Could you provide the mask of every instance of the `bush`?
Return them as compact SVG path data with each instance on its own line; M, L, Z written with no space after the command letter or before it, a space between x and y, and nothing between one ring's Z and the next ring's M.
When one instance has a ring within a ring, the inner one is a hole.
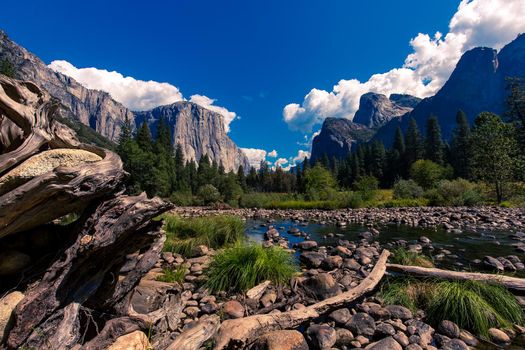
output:
M360 193L354 192L343 192L345 193L341 195L338 200L339 204L339 207L346 208L350 208L355 209L363 207L364 203L363 199Z
M434 187L440 180L445 178L447 172L445 168L429 160L418 160L413 163L410 169L410 175L413 180L419 185L425 189L429 189Z
M220 216L213 216L193 218L182 218L178 216L168 214L162 216L167 238L165 243L164 250L174 252L188 256L190 255L195 247L199 245L204 245L216 249L233 244L244 238L245 223L240 217L226 215Z
M175 192L171 194L170 199L171 202L178 206L190 206L195 204L196 202L194 196L189 192Z
M242 194L239 200L239 206L243 208L269 208L274 207L275 203L287 201L297 200L301 200L303 197L288 193L270 193L252 192Z
M449 320L456 323L460 327L473 332L479 336L487 338L489 327L508 327L514 324L523 324L524 318L523 312L515 297L503 287L499 285L476 281L416 281L409 279L402 279L392 283L387 282L383 284L380 295L387 304L396 304L405 306L412 310L423 309L427 315L427 320L430 324L437 325L443 320Z
M393 187L394 195L394 199L413 199L417 198L422 197L424 191L422 187L417 184L414 180L410 179L408 180L400 179L395 182Z
M431 205L446 206L470 206L478 204L482 201L482 196L475 184L463 179L457 179L455 180L443 180L438 183L436 188L428 191L425 196L429 201Z
M213 293L220 291L245 291L266 280L270 280L275 284L279 285L287 283L297 270L294 257L290 253L279 247L264 248L259 244L239 244L233 247L228 248L214 256L207 273L208 279L204 285Z
M186 267L182 266L179 266L175 269L167 268L163 269L163 273L155 279L158 281L170 283L179 282L183 282L186 275L188 271L187 271Z
M419 207L428 206L429 204L429 200L425 198L416 198L414 199L395 199L383 202L385 203L379 203L378 207L386 208L405 207Z
M214 186L210 184L208 184L201 186L198 190L197 195L204 205L208 205L219 201L221 197L220 192Z
M320 164L316 164L314 167L309 169L305 172L304 179L305 186L307 199L312 200L332 200L335 192L336 181L330 172Z
M378 180L372 176L363 176L358 179L354 184L354 188L360 195L363 200L366 201L370 200L374 198L377 192L379 184Z

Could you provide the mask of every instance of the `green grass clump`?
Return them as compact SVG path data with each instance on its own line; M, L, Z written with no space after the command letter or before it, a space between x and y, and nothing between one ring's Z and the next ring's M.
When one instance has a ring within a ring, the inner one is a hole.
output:
M178 266L178 267L174 269L170 268L164 268L163 271L162 275L160 275L155 279L158 281L170 283L181 282L183 282L185 277L187 273L187 271L186 267L182 266Z
M378 205L378 207L388 208L405 207L421 207L428 206L429 204L429 200L425 198L406 198L402 199L394 199L386 201Z
M488 338L488 329L492 327L508 327L514 324L522 324L524 320L521 307L514 296L503 287L499 285L484 283L477 281L446 281L437 283L437 291L427 310L428 320L436 324L442 320L447 319L456 323L461 327L472 331L481 336Z
M290 253L279 247L263 248L260 244L250 243L240 243L232 247L227 248L214 256L207 273L208 279L205 285L212 293L220 291L245 291L268 279L278 285L288 282L292 276L297 270L297 266L293 257Z
M390 258L390 261L395 264L408 265L426 267L434 267L433 262L427 257L423 255L413 252L401 247L396 249L392 250L392 254Z
M396 281L383 283L380 294L386 304L401 305L413 310L424 309L427 315L427 320L430 324L437 325L443 320L449 320L455 322L459 327L469 330L481 337L488 338L488 329L492 327L509 327L513 324L524 324L524 314L516 298L501 285L475 281L417 281L409 279L402 279Z
M165 243L164 250L189 256L194 248L199 245L204 245L215 249L236 243L244 237L245 224L242 218L228 215L199 217L195 218L182 218L178 216L168 214L163 216L165 229L167 238Z

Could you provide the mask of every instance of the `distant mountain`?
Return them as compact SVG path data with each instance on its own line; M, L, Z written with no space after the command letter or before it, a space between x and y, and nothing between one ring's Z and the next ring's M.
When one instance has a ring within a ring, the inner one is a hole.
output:
M359 106L359 108L355 114L353 120L354 123L362 124L370 128L377 128L382 126L394 118L398 117L412 110L419 101L421 99L408 95L393 94L390 99L385 96L386 95L370 92L361 96Z
M337 118L329 118L325 119L320 132L313 140L312 145L311 159L314 161L326 155L331 159L332 157L341 158L345 157L352 149L352 145L370 140L375 133L376 129L381 127L393 119L397 118L411 111L419 103L420 99L411 95L397 94L392 94L389 98L382 94L369 92L361 96L358 110L355 114L353 121Z
M320 134L314 137L312 144L311 160L315 161L321 158L325 155L331 159L333 157L342 158L349 154L353 145L359 142L366 142L373 136L374 132L371 128L361 124L355 123L347 119L335 118L326 118L322 126Z
M88 89L70 77L54 71L36 56L7 37L6 33L0 30L0 60L7 59L12 63L16 70L19 79L32 81L46 90L63 104L61 113L64 118L72 121L72 127L89 136L88 140L95 140L100 144L108 143L102 138L98 139L81 125L89 126L101 135L114 142L118 141L121 126L127 117L138 125L145 118L155 127L157 115L165 115L168 119L173 132L173 139L182 145L186 158L198 160L202 154L208 154L211 160L223 164L226 170L237 170L238 165L242 164L248 170L248 159L229 137L225 131L221 115L187 102L183 102L169 106L162 106L146 112L133 112L115 100L106 92Z
M239 164L243 166L246 171L250 168L249 162L246 156L227 135L221 115L204 108L194 103L183 101L169 105L157 107L151 110L142 112L135 112L135 121L138 128L145 120L148 124L153 134L155 134L159 120L164 117L172 131L172 139L175 144L181 144L184 154L187 159L199 159L202 155L207 154L211 159L223 164L227 171L232 170L237 171Z
M386 146L390 146L393 140L395 129L399 126L405 131L411 118L415 118L419 127L423 132L429 115L435 115L438 119L441 126L444 139L449 140L455 125L455 117L458 110L463 110L467 115L468 119L472 123L478 114L483 111L488 111L502 115L506 109L506 98L508 94L506 78L511 77L525 78L525 34L521 34L513 41L501 49L499 53L494 49L479 47L468 51L463 54L455 69L446 83L434 96L424 99L410 112L400 118L392 120L379 129L374 139L382 140Z

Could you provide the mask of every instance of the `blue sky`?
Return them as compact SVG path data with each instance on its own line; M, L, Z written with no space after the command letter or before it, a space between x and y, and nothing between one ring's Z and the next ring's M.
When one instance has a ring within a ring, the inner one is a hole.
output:
M418 50L409 42L420 33L429 33L430 38L420 45L425 49L432 45L444 47L445 39L433 35L438 31L445 34L451 31L449 23L458 9L459 1L450 0L360 1L202 1L190 0L168 1L67 1L13 1L2 5L0 25L12 39L37 55L46 63L62 59L79 68L92 67L120 73L138 80L166 82L178 88L185 99L196 94L216 99L215 103L240 116L230 124L230 137L241 147L258 148L266 151L277 150L278 156L288 159L297 155L298 150L309 150L307 145L299 145L319 129L324 116L346 116L354 110L331 112L314 109L304 97L314 88L329 92L342 79L356 79L365 83L374 73L383 73L402 66L407 56ZM291 114L287 124L283 119L283 108L292 102L305 109ZM488 2L492 0L476 0L473 2Z

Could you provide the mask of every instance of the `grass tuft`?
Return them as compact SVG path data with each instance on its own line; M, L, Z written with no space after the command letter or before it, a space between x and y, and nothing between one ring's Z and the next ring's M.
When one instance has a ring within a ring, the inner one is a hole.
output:
M429 268L434 267L433 262L427 257L423 255L418 254L418 253L407 250L406 248L401 247L396 249L392 250L392 254L390 258L390 261L395 264L408 265L425 267Z
M164 250L189 256L194 248L199 245L204 245L216 249L233 244L244 238L245 223L240 217L226 215L191 218L182 218L178 216L168 214L163 216L165 229L167 238L165 243Z
M174 269L170 268L164 268L163 271L162 275L160 275L155 279L158 281L170 283L180 282L182 283L187 273L187 269L186 267L181 265Z
M260 244L250 243L240 243L232 247L227 248L214 256L207 273L208 279L205 285L212 293L220 291L245 291L266 280L271 280L274 284L279 285L288 282L293 275L297 270L297 266L293 257L290 253L279 247L263 248Z
M476 281L417 281L410 279L403 279L392 282L383 283L380 294L386 304L402 305L414 311L419 308L426 311L428 322L435 325L439 324L442 320L449 320L455 322L459 327L469 330L481 337L488 338L488 329L492 327L509 327L513 324L523 324L524 320L523 310L514 296L500 285Z

